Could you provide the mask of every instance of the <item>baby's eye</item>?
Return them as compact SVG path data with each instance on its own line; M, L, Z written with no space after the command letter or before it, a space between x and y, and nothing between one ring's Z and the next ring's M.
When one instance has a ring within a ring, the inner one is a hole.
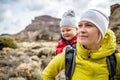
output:
M64 30L61 30L61 32L64 32Z

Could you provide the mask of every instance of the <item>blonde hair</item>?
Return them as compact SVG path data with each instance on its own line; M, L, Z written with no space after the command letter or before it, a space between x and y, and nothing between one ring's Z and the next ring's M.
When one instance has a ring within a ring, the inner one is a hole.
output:
M101 42L102 38L102 34L100 33L99 32L99 37L97 42L99 42L97 43Z

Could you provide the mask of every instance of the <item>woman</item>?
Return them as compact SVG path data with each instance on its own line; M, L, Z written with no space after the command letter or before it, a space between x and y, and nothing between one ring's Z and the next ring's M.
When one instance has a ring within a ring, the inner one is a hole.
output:
M77 40L76 47L76 55L74 73L73 71L72 79L70 80L109 80L109 74L108 65L106 61L107 58L105 57L112 55L116 48L116 39L114 33L110 30L108 30L108 23L109 23L108 19L104 14L99 11L92 9L91 9L83 13L83 14L80 19L79 24ZM42 78L43 76L43 80L54 80L56 75L62 70L65 68L65 54L64 52L61 54L56 56L48 65L43 72ZM119 80L120 80L120 54L115 54L117 63L116 72L116 79Z

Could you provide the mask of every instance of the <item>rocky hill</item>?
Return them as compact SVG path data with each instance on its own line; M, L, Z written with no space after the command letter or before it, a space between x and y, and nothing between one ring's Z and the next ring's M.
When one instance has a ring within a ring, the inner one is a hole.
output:
M60 19L45 15L41 16L35 17L35 19L31 21L33 22L27 26L24 30L14 35L15 37L15 39L22 41L29 41L42 40L40 39L45 40L57 40L59 36L58 36L60 32L59 25Z
M110 18L109 16L110 22L109 27L115 32L117 39L117 43L120 44L120 4L114 4L116 5L112 5L111 8L111 13Z

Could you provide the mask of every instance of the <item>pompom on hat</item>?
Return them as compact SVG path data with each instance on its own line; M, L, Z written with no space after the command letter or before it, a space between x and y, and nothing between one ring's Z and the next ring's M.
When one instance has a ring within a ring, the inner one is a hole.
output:
M98 10L94 9L90 9L88 10L84 13L83 14L82 16L81 14L80 21L79 22L83 21L87 21L93 23L95 26L96 24L97 29L98 28L102 35L102 39L104 37L108 28L109 20L107 16Z
M60 27L67 26L77 28L78 27L78 23L76 17L75 16L75 12L72 10L68 10L68 11L64 13L60 22Z

